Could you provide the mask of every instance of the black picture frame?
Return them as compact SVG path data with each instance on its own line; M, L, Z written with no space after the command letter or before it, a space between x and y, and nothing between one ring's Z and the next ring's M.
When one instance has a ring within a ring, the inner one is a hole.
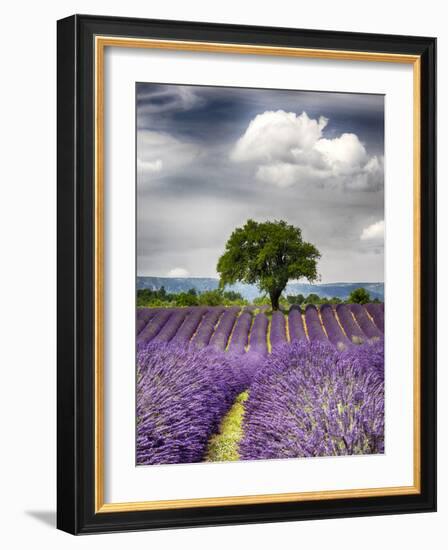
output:
M78 15L57 21L58 152L57 157L58 198L57 203L58 258L57 417L58 456L57 461L57 527L71 534L218 525L426 512L436 511L436 124L436 38L263 27ZM410 55L420 56L421 138L420 160L421 174L420 232L421 242L420 332L421 336L420 406L420 492L415 494L231 505L152 510L118 511L97 513L95 509L95 381L94 372L95 284L95 216L94 191L95 155L94 98L94 40L97 35L267 46Z

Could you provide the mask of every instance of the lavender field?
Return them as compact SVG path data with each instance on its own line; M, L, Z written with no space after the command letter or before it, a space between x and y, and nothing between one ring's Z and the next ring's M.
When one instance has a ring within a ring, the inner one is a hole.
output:
M142 465L211 461L306 457L380 453L384 452L384 304L371 304L308 305L305 310L295 305L286 313L250 306L232 307L138 308L137 313L137 464Z

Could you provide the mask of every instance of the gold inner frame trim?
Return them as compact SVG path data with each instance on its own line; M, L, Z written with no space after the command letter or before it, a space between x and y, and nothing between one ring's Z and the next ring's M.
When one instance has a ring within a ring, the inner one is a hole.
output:
M94 45L95 65L95 267L95 299L94 390L95 402L94 447L95 451L94 482L95 488L94 505L95 513L103 513L252 504L307 501L420 494L421 490L421 466L420 381L421 358L420 327L421 310L420 303L421 237L420 233L421 221L420 207L421 201L421 171L420 167L421 145L421 99L420 95L421 77L421 56L388 53L262 46L247 44L234 44L190 41L126 38L111 36L96 36ZM413 485L407 486L269 494L169 500L112 503L104 503L104 53L106 47L139 48L215 53L295 57L304 58L413 64L413 198L414 202L413 221L413 244L414 250L413 283L414 348L413 355L413 462Z

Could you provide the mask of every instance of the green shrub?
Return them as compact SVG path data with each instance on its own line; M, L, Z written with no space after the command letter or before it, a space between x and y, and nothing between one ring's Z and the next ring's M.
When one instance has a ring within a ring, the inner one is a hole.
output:
M349 297L348 302L351 303L365 304L371 302L371 298L370 295L366 289L362 287L360 287L351 292L350 296Z

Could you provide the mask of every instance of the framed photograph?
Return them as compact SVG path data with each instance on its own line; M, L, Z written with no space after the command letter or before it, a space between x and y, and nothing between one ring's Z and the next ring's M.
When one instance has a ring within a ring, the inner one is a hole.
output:
M436 237L435 92L436 40L431 38L74 15L58 23L58 528L73 534L435 511L436 505Z

